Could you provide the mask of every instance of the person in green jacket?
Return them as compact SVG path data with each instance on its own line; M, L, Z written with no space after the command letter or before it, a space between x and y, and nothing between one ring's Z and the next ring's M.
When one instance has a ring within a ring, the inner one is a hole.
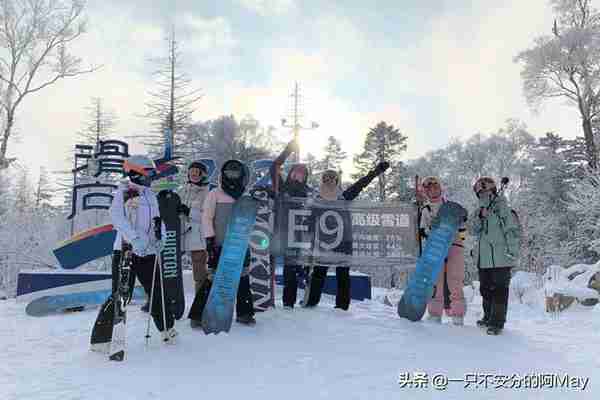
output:
M478 326L487 328L487 334L496 335L502 331L506 320L511 272L511 268L517 265L520 245L520 226L517 218L508 205L506 197L498 191L495 181L489 177L481 177L476 182L473 187L479 203L470 221L473 235L477 238L472 255L478 269L483 310L483 318L476 322Z

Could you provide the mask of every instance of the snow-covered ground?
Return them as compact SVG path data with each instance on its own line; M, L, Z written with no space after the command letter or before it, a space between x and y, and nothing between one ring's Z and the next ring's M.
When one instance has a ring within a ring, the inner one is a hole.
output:
M139 399L423 399L437 398L452 399L535 399L600 399L600 305L592 308L575 307L566 311L557 320L542 312L542 307L511 303L506 331L498 337L488 336L474 324L480 316L480 297L472 297L464 327L455 327L446 322L441 326L426 321L415 323L397 318L394 308L386 306L377 300L353 303L350 312L333 310L331 297L326 296L320 307L310 310L298 308L291 312L279 308L257 316L258 323L254 328L235 324L229 334L206 336L200 331L192 331L186 320L178 322L179 342L175 347L159 344L158 335L155 330L149 347L145 346L146 315L136 306L131 307L128 328L129 352L124 363L108 362L106 356L88 351L89 335L97 310L39 318L28 317L24 311L25 305L10 300L0 301L0 399L12 400ZM523 384L535 374L556 374L590 379L585 390L578 388L493 388L501 383L496 375L510 376L504 386ZM403 387L398 381L402 374L428 373L428 388ZM446 390L434 389L432 379L437 374L436 383L443 385L444 378L466 380L471 383L450 381ZM483 374L490 374L485 389Z

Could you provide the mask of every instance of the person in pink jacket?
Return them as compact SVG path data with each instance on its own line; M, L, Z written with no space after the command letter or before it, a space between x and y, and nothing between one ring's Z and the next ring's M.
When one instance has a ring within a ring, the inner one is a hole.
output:
M206 249L208 253L208 266L210 270L215 271L218 265L227 228L235 201L243 195L249 180L249 171L245 164L237 160L229 160L223 164L221 169L220 186L208 193L204 202L202 214L202 231L206 241ZM237 294L236 308L237 322L248 325L255 324L253 301L250 289L249 271L250 253L248 249L244 263L244 269L241 276ZM202 287L197 293L189 313L192 328L201 327L202 313L207 301L212 283L212 273L203 282Z
M464 242L466 231L464 224L461 224L456 237L449 251L444 268L440 273L437 283L434 296L428 304L429 319L435 322L441 322L441 318L444 310L444 282L446 279L450 295L450 307L446 314L452 317L452 322L456 325L463 325L463 321L465 312L465 302L463 290L465 273L464 256ZM426 240L430 230L432 221L439 210L442 204L446 201L442 195L442 186L440 180L436 177L431 176L424 179L421 186L419 196L425 200L421 210L420 235Z

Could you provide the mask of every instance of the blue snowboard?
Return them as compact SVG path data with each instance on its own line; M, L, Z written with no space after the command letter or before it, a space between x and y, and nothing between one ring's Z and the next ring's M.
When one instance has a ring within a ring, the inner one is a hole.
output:
M237 200L233 207L230 221L228 225L219 261L207 302L202 314L202 328L206 334L213 333L217 334L222 331L229 332L233 318L234 305L245 258L248 247L250 236L254 228L257 208L256 201L250 197L244 196Z
M449 249L453 242L460 225L466 218L467 213L465 209L457 203L447 202L441 206L439 211L432 223L432 228L421 256L417 259L416 268L409 278L407 286L397 307L398 316L414 321L422 319L428 302L432 296L434 285L437 281L439 273L442 271Z
M111 289L102 290L55 295L40 297L30 302L26 307L26 313L31 316L39 317L83 307L90 307L102 305L111 294ZM136 287L133 294L133 299L143 300L145 297L142 287Z

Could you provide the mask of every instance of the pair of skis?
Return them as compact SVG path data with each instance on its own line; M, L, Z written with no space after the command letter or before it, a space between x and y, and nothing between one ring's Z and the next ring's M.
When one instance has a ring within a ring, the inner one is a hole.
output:
M133 253L130 245L124 245L118 271L118 285L117 289L113 294L113 320L112 337L110 342L109 359L113 361L123 361L125 357L126 345L126 332L127 308L129 292L129 282L131 271Z

